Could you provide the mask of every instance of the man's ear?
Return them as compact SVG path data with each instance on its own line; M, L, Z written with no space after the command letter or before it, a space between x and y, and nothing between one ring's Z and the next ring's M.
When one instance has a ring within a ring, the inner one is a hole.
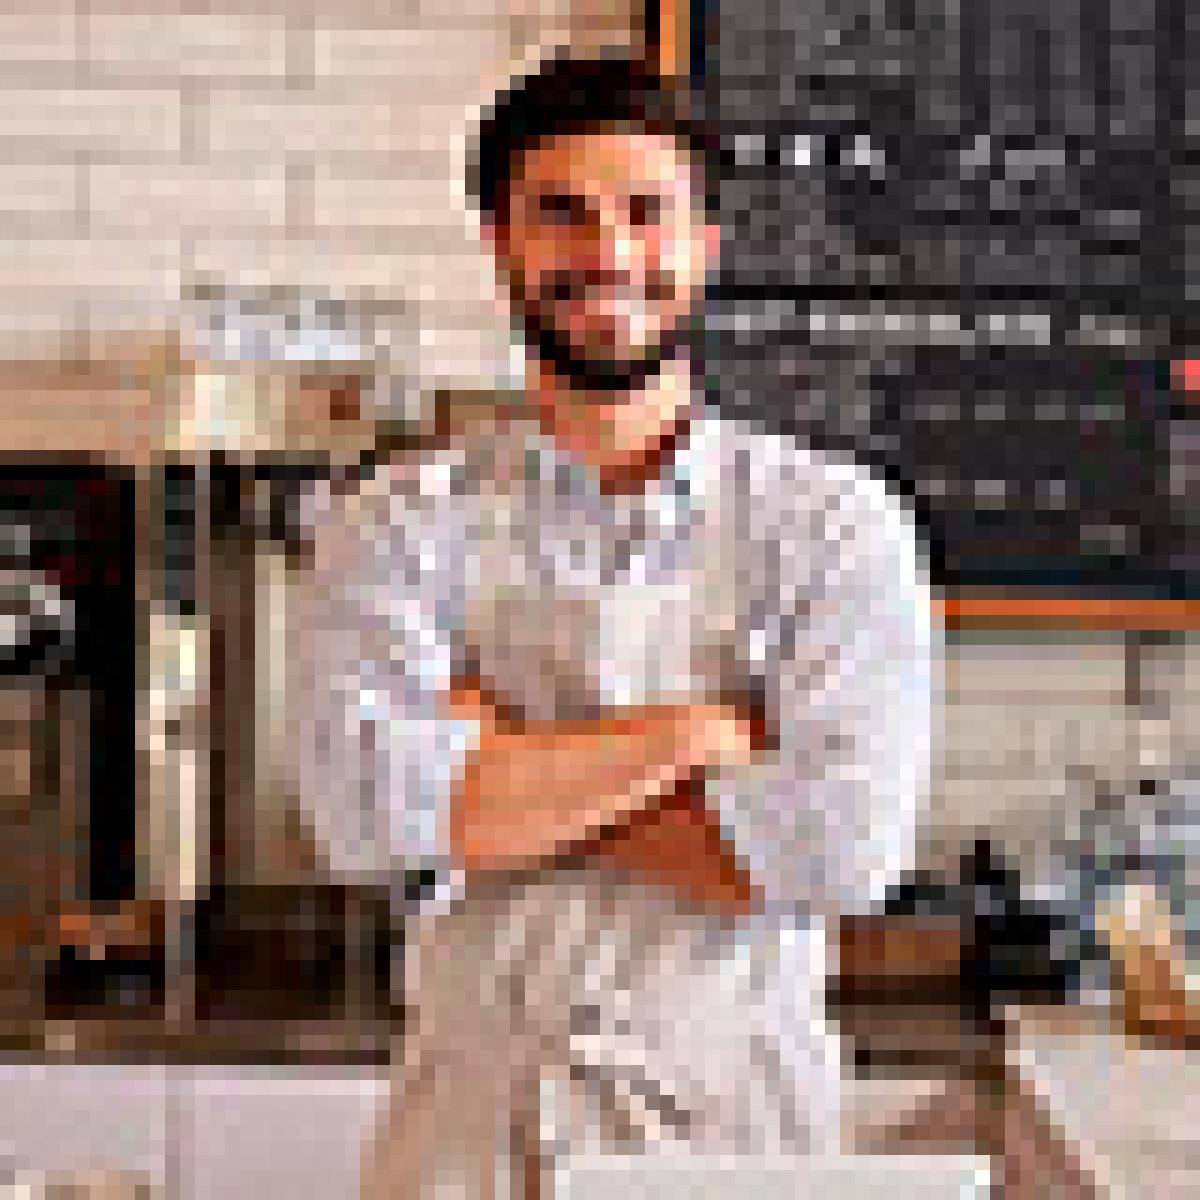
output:
M506 223L497 219L494 213L482 214L480 221L481 237L486 246L495 254L501 256L506 255L509 244L508 227Z

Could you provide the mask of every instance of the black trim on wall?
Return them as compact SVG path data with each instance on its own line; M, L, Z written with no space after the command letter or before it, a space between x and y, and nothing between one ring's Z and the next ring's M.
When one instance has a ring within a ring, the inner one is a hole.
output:
M691 0L688 4L689 18L688 30L689 36L689 70L694 86L702 86L705 80L708 54L708 31L711 22L715 21L718 0Z
M81 621L80 665L89 680L91 695L90 765L90 828L89 899L101 905L133 896L136 879L137 726L136 719L138 653L136 511L136 480L105 473L98 493L81 495L79 513L90 568L78 601Z

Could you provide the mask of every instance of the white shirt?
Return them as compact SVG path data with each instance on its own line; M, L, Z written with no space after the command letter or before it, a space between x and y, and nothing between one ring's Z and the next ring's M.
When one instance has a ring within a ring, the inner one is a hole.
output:
M431 865L453 893L447 842L447 800L479 729L442 713L441 697L455 671L472 664L530 716L578 716L621 704L710 699L740 685L765 698L779 729L779 749L759 767L726 771L710 780L711 804L781 920L869 909L912 863L930 756L933 645L928 586L913 520L897 497L867 472L733 420L705 414L644 493L627 498L602 493L593 472L531 425L459 441L420 463L390 465L348 499L321 488L313 498L314 570L297 589L291 619L298 792L339 871L390 877L399 869Z

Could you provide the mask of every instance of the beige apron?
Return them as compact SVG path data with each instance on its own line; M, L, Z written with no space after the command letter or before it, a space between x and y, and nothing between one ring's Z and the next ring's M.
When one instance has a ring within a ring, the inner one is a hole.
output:
M839 1070L835 1039L824 1028L818 995L826 964L819 931L724 926L715 918L682 910L673 895L591 867L539 874L473 890L448 913L421 919L406 957L406 993L414 998L401 1044L393 1099L367 1161L364 1196L371 1198L524 1196L523 1161L513 1146L532 1147L544 1171L566 1165L575 1154L648 1153L681 1141L698 1150L753 1154L798 1153L834 1144Z

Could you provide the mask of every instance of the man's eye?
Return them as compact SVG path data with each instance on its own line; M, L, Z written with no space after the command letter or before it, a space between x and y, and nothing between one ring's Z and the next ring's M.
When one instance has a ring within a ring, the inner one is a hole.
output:
M561 224L569 224L582 219L583 205L577 198L566 195L550 195L540 198L538 209L540 218L548 223Z
M661 198L653 195L631 197L629 209L631 225L637 227L657 224L661 222L664 211L664 205Z

